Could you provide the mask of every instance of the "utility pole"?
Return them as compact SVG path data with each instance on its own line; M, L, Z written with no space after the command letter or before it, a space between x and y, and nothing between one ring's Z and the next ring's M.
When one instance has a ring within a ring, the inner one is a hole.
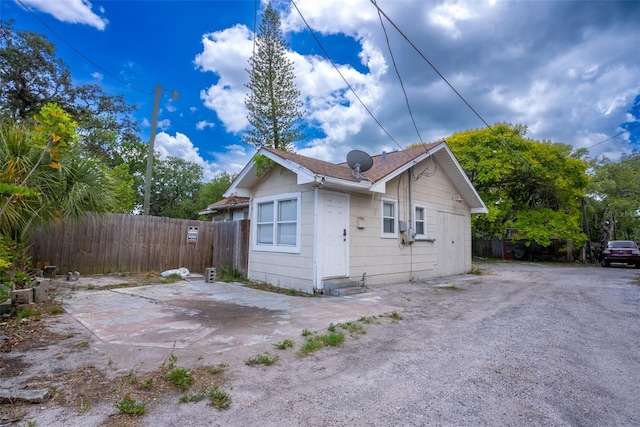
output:
M161 84L156 85L154 105L152 114L151 131L148 145L147 164L145 178L145 185L144 198L143 213L145 216L149 215L150 196L151 186L152 172L154 153L154 148L159 102L162 90Z
M152 174L154 155L154 147L157 123L158 115L159 103L162 91L161 84L156 84L154 104L152 116L150 139L148 145L147 164L145 178L145 186L143 208L143 213L145 216L149 215L150 196L151 188ZM177 92L173 89L172 94L172 99L176 100L180 97Z

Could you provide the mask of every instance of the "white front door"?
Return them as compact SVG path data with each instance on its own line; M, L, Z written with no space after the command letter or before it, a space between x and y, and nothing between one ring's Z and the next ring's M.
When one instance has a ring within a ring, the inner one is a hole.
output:
M320 279L335 277L343 277L348 276L349 234L349 213L348 196L344 194L320 191L319 196L319 201L318 205L319 211L318 218L319 222L318 233L318 270L320 274Z

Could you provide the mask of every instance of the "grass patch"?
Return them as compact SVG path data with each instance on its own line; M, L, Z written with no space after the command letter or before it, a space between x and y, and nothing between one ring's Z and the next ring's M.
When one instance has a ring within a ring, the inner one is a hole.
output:
M479 276L483 274L483 273L479 268L473 267L472 266L472 270L467 274L477 275Z
M194 403L202 401L205 397L206 395L204 391L199 392L191 394L186 394L180 397L179 402L182 403Z
M133 399L127 394L123 399L115 403L114 406L119 410L121 414L136 415L144 415L146 408L146 403L139 403L134 399Z
M324 347L324 343L317 337L308 337L302 345L300 349L297 353L297 356L304 357L311 353L319 350Z
M245 360L245 364L248 366L260 365L264 365L269 366L274 364L280 357L276 355L272 355L268 352L256 356Z
M62 307L58 306L51 306L53 307L49 307L48 312L49 314L54 315L60 315L65 313L65 311Z
M338 346L343 344L345 340L345 336L343 332L334 330L327 334L307 337L306 341L302 345L297 354L300 357L304 357L313 352L320 350L326 346Z
M386 317L388 317L392 320L391 321L395 323L401 321L399 320L403 320L403 318L400 314L395 311L392 312L387 314Z
M283 350L290 348L294 346L294 342L290 339L287 339L280 342L273 344L273 345L276 349Z
M355 335L362 334L366 334L366 331L362 325L362 324L355 322L345 322L347 323L342 323L338 324L339 327L349 332L350 334Z
M292 296L303 297L313 297L313 295L290 288L283 288L275 286L265 283L254 282L250 282L242 280L234 280L237 282L242 282L246 286L255 289L270 292Z
M358 321L363 323L366 324L378 323L377 318L374 316L363 316L359 318Z
M463 291L464 289L457 287L454 285L450 285L446 286L436 287L439 289L455 291Z
M178 389L182 391L186 391L193 382L194 378L190 372L185 369L181 368L174 368L165 375L165 379L175 385Z
M210 401L209 404L217 409L225 409L229 408L232 402L232 398L228 393L221 389L217 385L207 390L207 393Z
M162 278L160 281L163 284L168 284L177 282L183 280L183 278L180 274L174 273ZM124 285L125 287L129 284L125 283Z
M41 318L41 312L35 309L29 307L27 308L23 308L19 310L18 311L16 315L16 326L20 324L23 319L32 318L39 321Z
M339 331L335 331L330 333L319 336L320 339L325 346L339 346L343 344L345 340L345 336L343 332Z
M243 282L246 280L245 279L241 272L235 269L223 269L221 273L221 280L228 283L231 282Z
M312 332L306 328L305 327L302 331L302 336L306 336L305 337L312 335Z

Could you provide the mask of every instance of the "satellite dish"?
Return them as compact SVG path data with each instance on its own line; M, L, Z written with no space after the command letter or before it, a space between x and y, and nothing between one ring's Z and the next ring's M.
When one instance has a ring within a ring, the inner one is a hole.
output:
M371 157L366 152L359 150L351 150L347 155L347 162L349 166L353 170L355 178L360 179L361 177L360 173L368 171L373 165L373 161Z

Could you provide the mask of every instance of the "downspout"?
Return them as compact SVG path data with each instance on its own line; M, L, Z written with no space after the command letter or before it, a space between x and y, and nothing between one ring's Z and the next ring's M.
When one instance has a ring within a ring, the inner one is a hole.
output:
M312 255L313 259L312 264L312 285L314 294L319 293L323 293L322 284L321 280L318 276L318 255L319 251L318 244L318 219L319 215L318 213L319 191L317 186L315 186L313 194L314 200L313 241L313 246Z
M408 228L412 228L412 207L411 186L411 180L413 173L413 167L408 168L408 201L409 205L408 210L409 214L408 217Z

